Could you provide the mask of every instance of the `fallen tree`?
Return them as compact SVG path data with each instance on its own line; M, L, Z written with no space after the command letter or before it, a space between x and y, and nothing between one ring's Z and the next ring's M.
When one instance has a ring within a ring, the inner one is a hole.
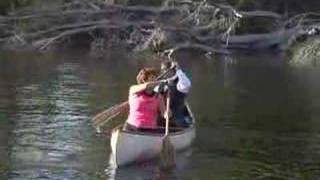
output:
M2 48L30 48L40 50L44 50L57 47L79 44L83 44L89 47L93 51L103 52L104 49L120 46L133 51L140 51L151 49L157 52L173 54L182 49L199 49L207 53L222 54L229 53L228 49L239 48L258 48L262 49L269 48L285 49L300 37L315 35L319 33L319 14L313 13L300 14L287 19L276 13L267 11L238 11L231 6L224 4L210 3L205 0L201 1L179 1L167 0L161 7L112 5L98 1L81 1L77 0L55 7L33 10L20 10L13 12L6 16L0 16L0 41ZM250 32L243 34L237 34L237 29L241 28L243 22L249 18L268 18L273 27L272 31L258 34Z

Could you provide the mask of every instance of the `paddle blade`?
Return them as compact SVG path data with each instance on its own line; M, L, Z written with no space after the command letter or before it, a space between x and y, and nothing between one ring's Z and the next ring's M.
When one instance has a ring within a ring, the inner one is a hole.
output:
M98 127L106 123L106 122L120 114L125 113L127 113L129 110L129 105L128 101L127 101L120 104L115 105L100 113L95 116L92 120L95 127Z
M162 147L160 156L161 168L164 169L169 169L175 167L176 163L176 154L175 149L173 145L170 140L169 136L165 136L162 142Z

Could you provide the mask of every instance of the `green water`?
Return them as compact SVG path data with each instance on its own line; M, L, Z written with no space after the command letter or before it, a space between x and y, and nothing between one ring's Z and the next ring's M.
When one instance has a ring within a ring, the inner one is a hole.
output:
M320 178L320 86L318 82L320 72L317 68L295 67L288 66L283 55L269 52L252 54L237 54L230 56L209 59L201 55L186 53L180 53L178 57L180 64L191 78L193 83L192 90L188 98L197 120L197 137L192 147L177 157L177 168L171 173L160 171L157 161L152 161L125 168L116 169L109 165L109 137L111 128L121 123L121 118L116 119L106 127L105 135L97 136L90 124L90 119L101 110L126 99L129 85L134 82L134 77L140 67L158 64L146 55L135 56L127 53L110 53L103 59L94 59L85 53L71 52L48 53L42 54L1 52L0 57L0 174L2 179L24 180L29 179L122 179L126 180L155 179L216 179L220 180L273 179L308 179L312 180Z

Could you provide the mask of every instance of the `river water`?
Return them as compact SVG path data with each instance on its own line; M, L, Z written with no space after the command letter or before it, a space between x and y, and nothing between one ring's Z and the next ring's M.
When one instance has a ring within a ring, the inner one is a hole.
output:
M121 52L108 54L102 59L93 59L85 52L35 53L22 53L0 52L0 179L21 180L32 179L41 180L48 179L52 180L93 179L142 180L157 179L217 179L221 180L268 179L320 179L320 86L318 82L320 77L319 68L295 67L287 65L285 56L281 53L263 52L254 54L246 53L210 58L200 55L180 52L178 60L188 75L192 78L193 86L188 98L197 120L197 137L192 147L183 153L178 154L176 170L169 172L161 172L157 161L151 161L124 168L116 169L109 164L110 149L109 145L110 129L122 122L123 118L116 119L105 127L104 135L97 135L89 122L94 114L114 104L126 99L129 85L134 83L136 73L140 67L158 64L147 54L134 55Z

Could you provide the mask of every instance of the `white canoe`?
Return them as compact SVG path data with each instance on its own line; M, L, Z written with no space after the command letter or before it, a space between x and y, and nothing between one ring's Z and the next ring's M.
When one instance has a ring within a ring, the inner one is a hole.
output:
M112 133L111 140L111 151L112 149L111 162L117 167L139 162L158 157L160 155L164 133L158 133L132 132L122 130L122 127L120 127L115 129ZM190 114L193 120L193 124L189 127L179 131L170 133L169 134L170 139L176 151L182 150L190 146L194 139L196 134L195 127L195 123L194 118L189 108L188 109Z

